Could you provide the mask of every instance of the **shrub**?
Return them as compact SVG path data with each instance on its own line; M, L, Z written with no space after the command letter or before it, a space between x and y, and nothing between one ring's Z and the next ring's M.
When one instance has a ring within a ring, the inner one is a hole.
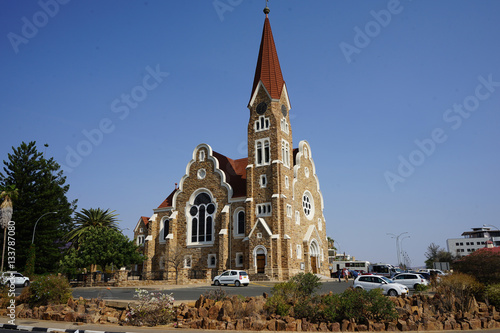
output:
M480 295L485 287L472 276L460 273L455 273L453 274L442 277L439 285L436 291L444 296L444 304L448 311L461 310L462 312L466 312L471 308L473 297Z
M491 305L495 306L497 310L500 310L500 283L496 284L495 284L487 286L485 290L485 296L489 303Z
M137 326L149 326L164 325L170 322L174 319L174 312L173 307L174 299L171 295L159 292L149 292L143 289L136 289L136 293L133 297L138 299L139 303L136 305L131 305L126 320L129 324Z
M44 276L41 276L35 279L30 285L30 286L24 289L21 298L26 301L31 307L52 304L65 304L72 296L72 292L69 283L65 277L53 275L48 275Z
M469 255L463 257L453 263L455 271L474 276L480 283L487 284L491 284L500 283L500 253L494 253L486 250L477 251Z
M205 292L204 296L206 299L210 299L216 301L216 302L219 301L223 300L228 296L226 291L219 288L219 289L207 291Z
M415 292L423 292L427 291L430 287L429 285L418 284L415 289Z
M311 295L317 291L321 286L320 278L314 274L310 273L300 273L296 275L291 278L291 282L295 283L297 287L297 291L304 295L302 296L307 296Z
M291 280L276 284L271 290L272 296L267 299L266 304L266 309L269 313L273 313L277 314L281 316L286 316L290 314L291 307L295 304L298 299L298 291L297 284Z
M325 321L332 322L340 322L345 319L349 320L353 320L358 323L365 323L369 320L383 321L397 319L397 313L395 309L395 304L389 299L382 294L381 290L377 289L369 291L348 289L341 294L332 294L326 295L321 299L320 312L319 316Z

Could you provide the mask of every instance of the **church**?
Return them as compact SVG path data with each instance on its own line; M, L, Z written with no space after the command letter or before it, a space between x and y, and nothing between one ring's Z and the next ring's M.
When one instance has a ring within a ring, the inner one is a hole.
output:
M210 280L215 276L228 269L246 270L250 276L250 281L285 280L300 272L309 272L329 276L327 239L325 221L323 213L324 203L310 145L304 140L298 143L297 148L293 148L292 129L289 116L290 102L285 82L282 74L269 19L269 8L266 6L263 31L248 108L249 118L247 129L248 141L248 158L232 159L214 150L210 145L202 143L195 148L186 167L186 172L174 189L153 212L151 218L141 217L134 231L137 243L141 245L147 258L142 267L142 279L176 280L177 274L180 282L187 283L194 279Z

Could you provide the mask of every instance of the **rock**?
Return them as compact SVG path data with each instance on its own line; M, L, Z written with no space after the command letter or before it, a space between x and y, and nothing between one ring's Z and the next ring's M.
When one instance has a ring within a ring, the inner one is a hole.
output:
M402 331L406 331L408 330L408 326L406 321L399 319L397 321L396 327L397 325L398 330Z
M200 309L198 308L202 307L205 300L205 297L202 295L200 295L200 296L196 302L195 303L195 308Z
M119 322L118 318L110 316L108 316L107 319L108 322L113 323L115 324Z
M266 322L262 320L251 321L251 330L256 331L261 331L265 329L266 327Z
M235 324L232 322L228 322L226 328L228 330L235 330L236 328L235 329Z
M367 325L359 324L357 326L357 331L364 332L364 331L368 331L368 329Z
M285 331L286 329L286 322L280 319L278 320L276 320L276 330L279 331Z
M333 332L340 332L341 330L340 323L336 322L334 323L329 324L329 330Z
M198 316L202 319L208 317L208 310L204 307L200 307L198 310Z
M208 309L208 317L213 320L217 319L220 311L221 310L221 306L220 302L218 302L213 305L213 306Z
M328 328L325 322L322 322L319 324L318 331L324 332L327 332L328 330Z
M236 330L240 331L244 329L243 319L238 319L236 323Z
M76 308L76 304L73 298L71 296L68 300L67 305L74 310Z
M267 328L270 331L276 331L276 319L272 319L268 321Z
M471 319L469 322L470 326L472 330L477 330L481 329L481 320L477 319Z
M373 331L379 332L384 331L385 331L385 324L383 323L373 323L372 327Z

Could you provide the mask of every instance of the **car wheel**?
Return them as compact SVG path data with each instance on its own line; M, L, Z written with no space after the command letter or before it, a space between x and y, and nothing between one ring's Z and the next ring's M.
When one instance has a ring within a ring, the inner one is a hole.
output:
M416 290L418 288L419 284L418 283L414 285L414 289Z
M397 296L398 294L396 290L392 289L388 291L388 295L391 296Z
M215 280L214 283L215 286L220 286L220 281L219 280Z
M236 280L238 281L234 281L236 282L234 283L236 287L239 287L241 285L240 281Z
M25 281L24 283L24 287L30 286L28 285L30 284L29 281Z
M363 290L363 288L359 286L358 286L354 289L359 290Z

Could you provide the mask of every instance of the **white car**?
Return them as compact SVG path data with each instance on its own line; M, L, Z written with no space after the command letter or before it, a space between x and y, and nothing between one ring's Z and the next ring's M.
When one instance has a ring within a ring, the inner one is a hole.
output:
M17 286L15 287L22 286L24 287L29 286L30 282L29 278L22 275L22 274L15 272L3 272L1 276L1 283L4 284L11 284L13 278L14 285Z
M397 275L392 278L393 281L404 285L411 289L416 289L418 285L422 285L426 286L430 283L422 276L418 274L414 273L402 273Z
M384 295L393 296L398 296L405 295L409 293L409 291L407 287L401 284L395 282L383 276L373 275L359 275L354 282L353 288L363 289L367 291L378 288L382 290Z
M246 286L250 283L248 274L244 271L240 270L228 270L217 276L213 278L214 285L218 286L222 284L223 285L233 284L237 287L242 286L240 285Z

